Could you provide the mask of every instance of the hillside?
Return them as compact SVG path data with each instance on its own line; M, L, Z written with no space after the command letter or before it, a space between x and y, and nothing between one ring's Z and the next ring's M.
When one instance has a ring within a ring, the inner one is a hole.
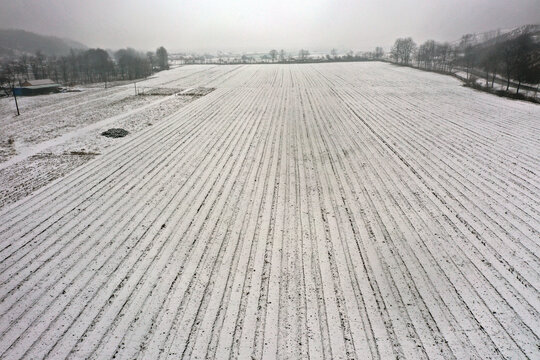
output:
M528 33L535 35L537 38L540 37L540 24L530 24L510 29L501 29L478 33L474 33L463 35L460 39L453 42L454 45L467 46L488 46L498 42L501 42L514 39L523 34Z
M68 54L71 48L78 49L86 49L87 47L79 42L68 39L64 39L52 36L46 36L22 30L6 29L0 29L0 56L11 56L26 53L34 54L38 50L42 51L45 55L64 55Z

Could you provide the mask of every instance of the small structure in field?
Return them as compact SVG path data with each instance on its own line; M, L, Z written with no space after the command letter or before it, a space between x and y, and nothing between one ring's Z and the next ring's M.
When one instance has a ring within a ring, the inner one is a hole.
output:
M59 92L60 84L55 83L50 79L42 79L38 80L26 80L18 87L14 88L15 95L20 96L30 96L34 95L47 94L53 92Z

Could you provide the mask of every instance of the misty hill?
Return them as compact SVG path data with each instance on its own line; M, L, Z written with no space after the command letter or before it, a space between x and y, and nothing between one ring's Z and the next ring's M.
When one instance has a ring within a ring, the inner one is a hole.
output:
M6 29L0 29L0 56L10 56L19 55L24 53L33 54L39 50L46 55L64 55L68 54L71 48L76 49L87 49L87 46L74 40L60 38L52 36L46 36L22 30Z
M454 42L454 44L462 47L469 46L489 46L493 44L515 39L521 35L527 33L533 35L533 37L540 41L540 24L531 24L509 29L502 29L487 31L487 32L468 34L464 35L461 39Z

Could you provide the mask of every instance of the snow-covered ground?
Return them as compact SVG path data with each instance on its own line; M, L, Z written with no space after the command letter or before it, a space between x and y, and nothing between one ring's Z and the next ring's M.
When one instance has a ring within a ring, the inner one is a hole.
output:
M111 139L101 136L101 132L114 127L127 129L132 135L178 111L178 109L212 89L184 88L175 87L172 83L182 76L189 76L197 68L181 68L173 72L163 72L148 80L137 82L137 97L133 83L109 88L94 85L80 89L79 93L63 93L44 96L18 98L21 115L15 117L15 104L13 98L0 98L0 162L0 207L13 202L25 196L104 152L107 148L129 139Z
M217 89L204 96L192 96L172 111L157 112L150 101L139 123L153 122L111 145L98 146L100 154L36 192L0 209L0 358L32 358L273 358L308 359L538 358L540 354L540 106L501 98L466 88L455 78L381 63L330 63L293 65L194 66L175 68L137 86ZM96 129L80 130L130 110L122 107L91 120L86 111L96 112L134 89L127 84L104 95L89 91L65 96L65 106L41 97L27 108L24 129L9 117L6 128L18 135L16 153L7 153L4 172L45 153L49 143L54 151L93 150ZM67 111L74 105L64 128L44 114ZM91 143L69 147L79 135Z

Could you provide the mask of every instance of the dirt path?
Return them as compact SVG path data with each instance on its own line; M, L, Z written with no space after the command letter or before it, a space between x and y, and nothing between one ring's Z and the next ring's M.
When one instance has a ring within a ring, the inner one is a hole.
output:
M166 80L152 79L179 88L203 86L217 88L40 190L0 210L0 358L28 358L318 358L325 359L408 358L538 358L540 351L540 179L539 106L477 93L444 76L373 63L198 67L171 73Z

